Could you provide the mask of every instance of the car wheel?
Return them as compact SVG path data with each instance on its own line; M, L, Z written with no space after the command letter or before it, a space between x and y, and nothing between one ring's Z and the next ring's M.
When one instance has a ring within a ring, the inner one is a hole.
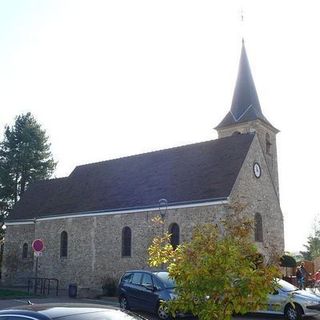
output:
M291 304L287 306L285 310L285 315L286 319L291 320L301 320L302 318L302 314L303 314L302 310L300 306L295 304L295 306L292 306Z
M120 307L121 309L130 310L129 304L127 298L125 296L121 296L119 300Z
M166 306L161 303L159 303L157 307L157 312L158 318L162 320L166 320L171 319L167 306Z

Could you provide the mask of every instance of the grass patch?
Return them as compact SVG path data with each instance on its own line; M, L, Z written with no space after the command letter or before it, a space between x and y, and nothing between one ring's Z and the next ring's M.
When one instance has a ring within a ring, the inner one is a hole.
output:
M27 291L23 291L8 289L0 289L0 299L16 298L21 297L26 297L30 296Z

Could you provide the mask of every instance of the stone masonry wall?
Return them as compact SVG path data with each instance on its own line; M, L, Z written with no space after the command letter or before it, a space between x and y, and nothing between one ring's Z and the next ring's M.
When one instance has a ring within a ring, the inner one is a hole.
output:
M33 259L34 259L32 250L31 246L34 239L34 223L30 224L25 224L13 226L8 226L6 231L5 238L5 243L3 255L2 268L2 282L5 284L14 284L19 285L25 283L25 279L33 276ZM28 253L27 258L22 258L22 249L25 242L28 246Z
M262 122L258 120L244 123L237 124L237 125L225 128L219 129L219 138L230 136L235 132L245 133L254 132L257 134L269 168L270 172L272 176L277 193L279 198L279 191L278 170L277 151L276 136L276 132L270 127L266 125ZM266 151L266 136L267 132L270 137L271 149L270 155Z
M245 209L246 213L254 219L255 213L260 213L262 217L263 231L263 243L256 243L262 253L263 252L267 257L276 250L280 255L284 253L284 232L283 217L277 194L268 171L267 164L262 152L259 140L256 136L248 153L230 197L231 203L236 201L248 205ZM261 167L261 174L260 178L256 178L253 171L253 165L257 161Z
M70 283L76 283L81 288L90 288L99 294L104 276L111 276L117 279L128 269L147 268L147 250L154 236L168 229L171 223L178 223L180 230L180 242L190 239L194 227L199 223L212 222L224 215L227 210L225 204L211 206L191 208L168 209L163 227L156 227L151 220L159 214L157 210L143 212L86 217L68 218L49 220L37 220L35 233L24 233L20 231L21 226L9 226L7 231L11 238L21 233L21 241L10 243L10 247L14 247L21 252L24 241L32 242L34 238L41 238L45 244L45 250L39 260L38 277L57 278L60 282L60 288L67 288ZM130 227L132 232L132 252L131 257L121 257L121 241L122 229L126 226ZM62 231L66 231L68 235L68 255L65 259L60 257L60 236ZM28 272L32 273L32 265Z

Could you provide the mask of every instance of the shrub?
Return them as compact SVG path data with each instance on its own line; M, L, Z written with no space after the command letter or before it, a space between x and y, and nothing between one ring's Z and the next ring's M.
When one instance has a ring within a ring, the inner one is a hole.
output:
M108 276L107 276L102 279L102 285L103 295L107 296L111 296L112 297L116 296L117 288L117 282L118 282L115 278Z

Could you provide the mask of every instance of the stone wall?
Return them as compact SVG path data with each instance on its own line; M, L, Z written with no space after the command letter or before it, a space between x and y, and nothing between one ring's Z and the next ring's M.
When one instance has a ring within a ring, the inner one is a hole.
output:
M276 135L277 131L273 128L265 124L259 120L243 123L239 123L233 126L228 127L219 129L218 134L220 138L230 136L236 132L245 133L256 132L260 142L262 150L266 160L271 175L273 180L274 184L278 197L279 197L279 190L278 171L277 150ZM270 140L271 145L269 154L266 151L266 136L267 132L269 134Z
M245 212L254 219L255 213L259 213L262 217L263 227L263 243L256 242L261 252L268 256L276 250L279 255L284 254L284 230L283 217L277 193L268 171L266 160L261 150L261 145L256 135L253 141L237 180L234 186L230 197L231 203L235 202L239 202L247 205ZM261 175L259 179L254 176L253 165L257 161L261 167Z
M158 210L124 214L117 214L87 217L78 217L49 220L37 219L35 232L24 233L20 231L21 225L13 226L9 224L7 232L13 239L19 232L22 241L10 242L10 247L22 253L22 246L25 241L32 242L34 238L41 238L45 244L45 250L39 260L38 277L59 278L61 288L67 288L70 283L77 283L80 288L90 288L98 293L101 288L104 276L111 276L117 279L128 269L147 268L147 250L154 236L167 230L172 223L178 223L180 230L180 242L190 239L194 227L201 222L212 222L224 215L227 209L225 204L205 207L168 209L166 215L164 227L156 226L151 220L159 214ZM132 232L132 252L131 257L121 257L121 241L122 229L126 226L130 227ZM62 231L66 231L68 235L68 254L66 258L60 256L60 236ZM32 274L32 265L28 271ZM6 251L10 250L6 244Z
M5 243L3 255L2 270L2 283L9 284L22 285L26 283L26 278L34 276L33 269L33 258L33 252L31 248L34 237L34 223L30 224L24 224L7 227L7 230L5 236ZM26 258L22 258L22 248L26 242L28 246L28 253Z

